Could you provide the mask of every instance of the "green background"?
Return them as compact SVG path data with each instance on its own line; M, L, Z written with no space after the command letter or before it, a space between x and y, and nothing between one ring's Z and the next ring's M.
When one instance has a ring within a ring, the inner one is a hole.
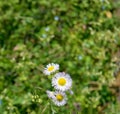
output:
M5 114L55 114L53 113L62 114L96 114L100 113L105 112L105 114L119 114L119 104L117 104L116 96L111 92L110 88L112 81L116 78L112 75L116 70L118 66L115 64L119 62L119 54L118 54L120 46L120 16L119 14L120 2L116 0L55 0L0 0L0 113ZM46 65L53 62L60 64L60 71L64 71L70 74L73 81L73 87L74 95L69 95L68 101L67 105L62 107L58 107L53 104L51 104L49 99L48 99L45 91L51 88L51 83L43 73L43 70ZM107 107L103 108L107 103Z

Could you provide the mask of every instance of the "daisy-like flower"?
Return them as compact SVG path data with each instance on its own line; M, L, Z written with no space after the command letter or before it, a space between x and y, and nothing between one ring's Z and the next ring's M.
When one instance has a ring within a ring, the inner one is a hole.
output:
M51 63L47 65L43 72L45 75L49 75L54 72L58 70L59 70L59 65L57 64Z
M51 99L55 98L54 93L54 92L48 90L46 91L48 98L53 98Z
M70 89L72 85L72 80L69 74L67 74L63 72L58 72L60 73L56 73L54 77L52 79L52 86L56 89L61 91L65 91Z
M60 106L62 106L66 104L67 102L67 98L65 93L60 91L55 91L54 94L55 97L52 98L52 102L53 101L55 105Z
M62 106L66 104L67 102L67 98L65 93L60 91L56 91L54 92L47 90L46 92L49 98L53 101L55 105L60 106Z
M56 91L54 94L55 96L56 97L52 99L55 105L60 106L62 106L66 104L67 102L67 98L65 93L60 91Z
M72 95L75 93L71 90L69 90L69 93Z

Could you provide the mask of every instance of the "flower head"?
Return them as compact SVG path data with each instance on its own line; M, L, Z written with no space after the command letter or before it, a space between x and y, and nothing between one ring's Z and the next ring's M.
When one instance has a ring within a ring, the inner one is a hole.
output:
M67 98L65 93L60 91L51 92L54 94L48 95L49 99L50 97L51 99L54 103L54 104L58 106L62 106L66 104L67 102Z
M72 80L69 74L67 74L63 72L58 72L60 73L56 73L54 77L52 79L52 86L56 89L61 91L65 91L70 89L72 85Z
M45 75L49 75L54 72L58 70L59 70L59 65L57 64L51 63L47 65L43 72Z
M55 105L60 106L62 106L66 104L67 102L67 98L65 93L60 91L56 91L54 94L55 96L56 97L52 99L55 104Z
M48 97L50 98L54 98L55 96L54 97L54 92L47 90L46 92Z

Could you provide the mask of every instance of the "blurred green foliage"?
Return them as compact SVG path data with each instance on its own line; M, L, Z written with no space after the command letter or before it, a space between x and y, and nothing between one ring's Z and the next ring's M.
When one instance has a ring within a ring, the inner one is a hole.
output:
M113 74L115 67L115 61L114 56L119 49L120 45L120 24L119 20L115 14L116 9L120 6L120 3L113 2L112 0L58 0L60 1L52 0L3 0L5 1L0 0L0 68L0 113L5 114L50 114L54 113L67 114L75 113L88 114L92 114L97 113L100 106L104 106L106 103L115 104L116 100L114 95L110 92L109 86L114 79ZM59 108L49 103L45 90L51 87L48 82L42 71L45 65L52 62L60 64L61 69L65 71L70 73L73 80L73 88L74 94L73 96L69 96L71 100L69 100L67 105ZM33 94L36 99L37 102L33 102L32 99ZM95 85L91 83L96 83L98 87L97 88L93 87ZM38 90L37 87L43 88L42 89Z

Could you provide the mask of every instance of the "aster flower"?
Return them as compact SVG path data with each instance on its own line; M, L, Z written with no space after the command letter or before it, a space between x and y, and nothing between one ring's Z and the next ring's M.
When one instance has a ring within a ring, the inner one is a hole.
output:
M70 88L69 92L72 96L74 93Z
M53 91L46 90L48 91L46 91L48 98L55 98L54 93Z
M67 102L67 98L65 93L60 91L57 91L53 92L48 90L47 93L48 97L52 100L54 104L58 106L62 106L66 104Z
M70 76L70 75L63 72L58 72L60 73L56 73L54 77L52 79L52 86L56 89L62 91L66 91L70 89L71 89L72 84L72 80Z
M60 91L56 91L54 94L55 96L56 97L52 99L55 105L60 106L62 106L66 104L67 102L67 98L65 93Z
M59 65L57 64L51 63L47 65L43 72L45 75L49 75L54 72L58 70L59 70Z

